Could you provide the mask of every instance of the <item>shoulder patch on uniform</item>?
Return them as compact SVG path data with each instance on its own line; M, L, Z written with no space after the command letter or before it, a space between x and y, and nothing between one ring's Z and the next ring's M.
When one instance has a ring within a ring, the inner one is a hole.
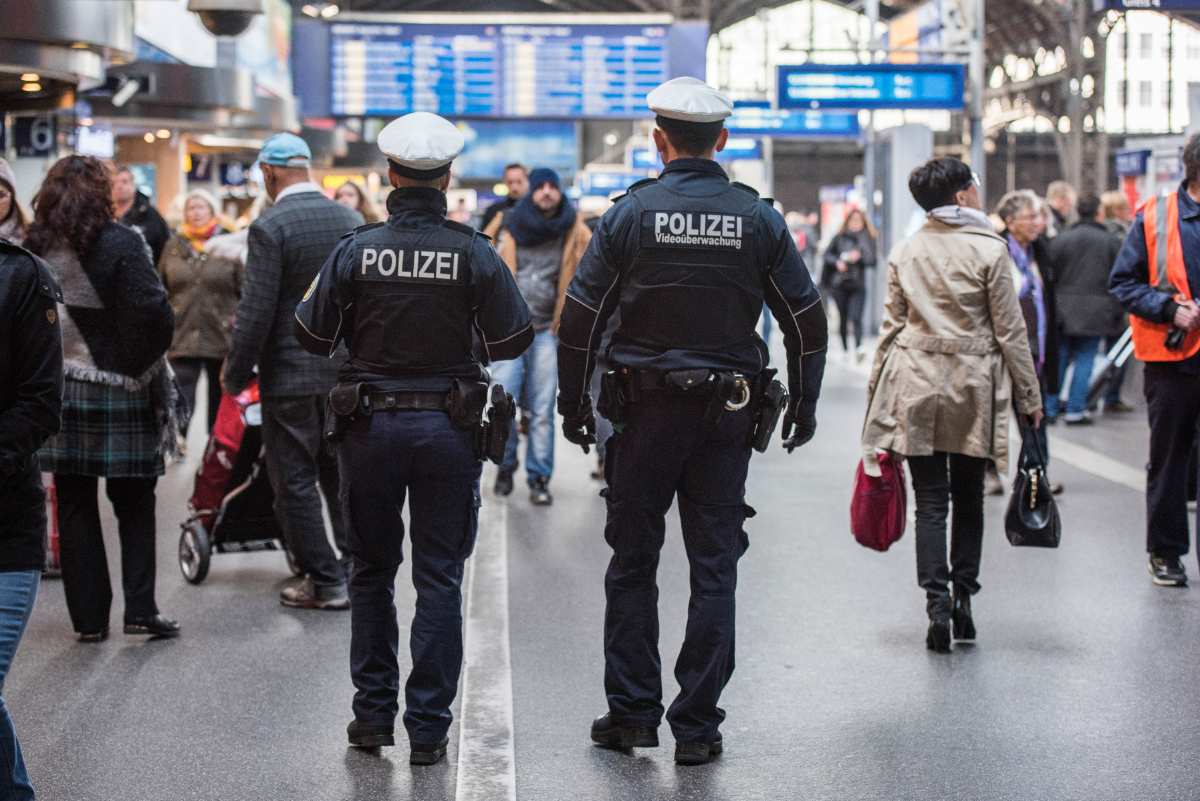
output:
M731 181L730 185L748 193L757 198L759 197L759 192L749 185L735 181Z
M616 203L622 200L641 188L658 182L658 178L650 177L640 180L629 186L624 193L613 198L612 202Z

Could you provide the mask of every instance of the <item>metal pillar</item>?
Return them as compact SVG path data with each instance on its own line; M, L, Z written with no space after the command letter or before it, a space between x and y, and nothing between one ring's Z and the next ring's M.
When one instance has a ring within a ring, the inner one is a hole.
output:
M986 81L984 43L986 27L985 14L985 0L972 0L973 20L969 66L969 75L971 87L971 99L969 112L970 128L970 162L980 181L979 194L986 204L986 189L987 175L984 148L984 127L983 123Z
M869 111L866 135L864 161L864 212L873 225L878 225L875 202L876 174L876 136L874 126L874 113ZM866 0L865 7L869 25L868 40L869 55L868 62L875 63L877 46L876 32L879 16L879 0Z

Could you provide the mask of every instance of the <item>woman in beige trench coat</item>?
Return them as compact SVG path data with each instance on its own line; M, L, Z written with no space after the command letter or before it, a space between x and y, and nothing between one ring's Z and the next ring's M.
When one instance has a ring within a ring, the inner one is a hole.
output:
M981 209L976 179L966 165L956 159L938 158L915 169L909 179L910 192L930 217L919 232L895 248L888 262L888 292L881 335L870 380L863 443L869 472L877 449L908 459L916 501L916 543L918 582L926 592L928 617L927 647L940 652L951 651L951 620L956 639L973 640L975 636L969 597L977 591L983 529L983 481L987 459L1006 469L1010 405L1040 426L1042 413L1041 395L1012 276L1013 267L1004 240L995 234ZM947 565L946 527L953 506L950 561Z

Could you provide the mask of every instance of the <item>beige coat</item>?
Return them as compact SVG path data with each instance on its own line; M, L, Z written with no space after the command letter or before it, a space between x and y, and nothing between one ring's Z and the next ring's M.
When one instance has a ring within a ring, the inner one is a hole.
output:
M1003 238L981 228L955 227L931 219L911 238L897 246L889 260L885 316L868 390L868 409L863 434L864 450L884 449L912 457L940 451L994 459L1001 471L1007 470L1009 418L1013 397L1019 412L1030 415L1041 408L1041 394L1012 277L1011 259Z
M592 232L577 214L575 224L565 237L557 290L557 297L551 331L557 332L561 318L566 292L573 278L578 265L591 240ZM518 268L517 247L514 238L502 229L503 213L496 215L483 232L494 239L499 235L496 245L496 251L515 277Z
M168 355L172 358L189 357L221 359L228 355L231 346L233 323L244 280L244 264L229 256L226 252L212 249L213 243L221 241L226 235L218 234L210 239L204 253L197 253L182 235L174 234L164 248L158 267L175 319L174 335Z

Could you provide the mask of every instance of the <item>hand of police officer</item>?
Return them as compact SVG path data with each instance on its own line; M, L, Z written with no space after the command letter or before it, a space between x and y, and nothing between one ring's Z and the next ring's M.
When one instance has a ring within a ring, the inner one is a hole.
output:
M560 406L559 410L563 417L562 429L565 437L569 442L581 446L585 454L590 452L589 446L596 444L596 422L590 399L572 409L565 409Z
M815 434L817 424L814 407L803 402L790 404L783 420L782 430L783 444L788 453L810 441Z

